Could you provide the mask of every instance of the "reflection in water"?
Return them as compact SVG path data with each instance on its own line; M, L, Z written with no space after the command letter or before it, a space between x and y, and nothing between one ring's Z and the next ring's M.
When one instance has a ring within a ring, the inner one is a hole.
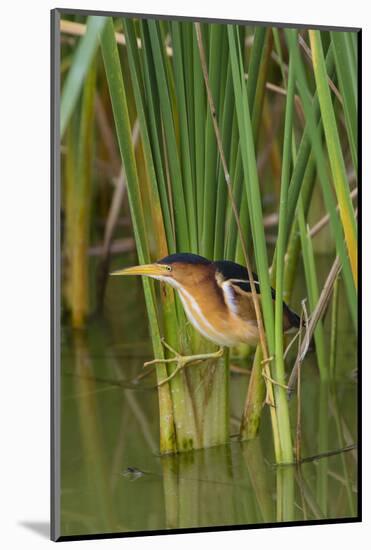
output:
M142 360L128 357L117 357L108 343L96 337L103 332L102 327L94 327L86 334L79 332L67 336L63 357L62 458L62 531L64 535L105 532L186 528L225 525L249 524L353 516L356 511L355 457L351 452L322 458L296 466L275 467L270 435L269 416L264 416L260 438L245 443L233 442L229 445L172 456L157 456L157 440L156 395L149 382L145 388L127 389L128 383L141 368ZM354 406L355 388L353 383L348 382L334 388L331 395L328 386L320 385L316 373L308 369L303 377L303 432L303 457L342 447L348 442L343 433L343 418L347 419L349 435L355 438L355 420L349 412ZM233 376L231 382L232 399L243 396L239 386L247 383L242 376ZM342 410L337 408L338 392L342 394Z
M93 377L93 367L84 333L80 331L74 331L75 373L74 379L76 388L76 392L79 397L77 401L83 456L83 467L87 489L91 494L100 495L97 503L92 506L88 514L93 516L97 512L105 531L112 531L114 527L113 511L108 482L108 469L102 435L103 428L98 408L99 404L96 383Z
M129 323L115 308L121 298L116 296L106 315L112 325L102 320L94 320L85 332L72 332L67 328L63 329L62 363L61 526L63 535L152 530L313 520L356 516L357 510L356 450L322 457L298 466L275 466L270 424L269 411L264 411L259 438L242 444L232 437L230 445L163 457L158 455L158 406L153 373L135 383L150 352L143 322L144 313L137 307L138 323ZM336 378L327 385L320 383L314 357L307 359L302 369L302 430L301 451L304 458L356 444L356 382L348 376L350 363L354 363L354 342L340 337L339 341L350 348L340 348L337 355ZM248 380L247 376L232 373L230 382L231 402L231 419L241 416ZM294 396L290 402L293 429L295 429L297 402ZM138 300L134 292L126 300ZM236 425L232 424L231 433L237 433ZM146 342L145 346L133 342Z

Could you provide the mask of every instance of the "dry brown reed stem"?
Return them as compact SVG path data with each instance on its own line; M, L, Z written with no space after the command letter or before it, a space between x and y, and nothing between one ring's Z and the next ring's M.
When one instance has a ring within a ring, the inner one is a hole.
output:
M115 188L107 217L104 235L102 255L100 266L98 273L97 296L97 302L98 310L102 307L106 283L108 275L108 265L110 254L111 245L114 233L119 217L122 203L125 195L126 185L126 177L124 167L122 166L120 174L116 181ZM134 124L132 132L132 139L134 150L135 150L139 140L139 122L137 118Z
M305 463L314 461L343 453L352 451L356 449L357 449L357 444L354 443L349 445L335 450L329 451L325 451L321 453L307 457L303 458L300 463Z
M86 24L81 23L62 19L60 21L60 32L63 34L67 34L75 36L81 36L85 35L86 29ZM117 43L124 45L125 43L125 38L123 34L116 32L115 35Z
M310 342L313 336L317 323L322 317L326 310L336 278L340 272L342 267L339 257L337 255L328 275L316 306L307 324L305 337L301 345L300 351L297 358L291 373L288 384L288 396L290 397L295 387L297 379L298 370L300 367L300 363L303 361L308 349L308 342Z
M110 254L120 254L135 250L135 240L131 237L127 237L125 238L121 238L111 242L110 247ZM105 247L101 244L97 244L88 248L88 252L89 256L97 257L98 256L103 256L105 253Z
M269 356L262 318L258 296L256 291L255 284L250 261L247 254L246 244L240 222L237 208L234 200L231 182L231 178L228 170L221 137L216 115L216 110L210 86L207 66L205 53L203 45L201 29L200 23L195 23L195 27L201 63L205 84L209 106L211 112L215 135L222 165L225 179L232 208L238 230L239 237L241 241L243 254L247 269L251 288L253 301L257 320L260 342L262 349L264 362L264 366L267 370L266 374L270 377L269 360ZM273 390L270 384L269 398L272 404L274 403Z
M300 121L303 127L305 124L305 116L303 107L300 96L296 94L294 96L295 108ZM285 97L287 96L287 91L283 88L270 82L266 82L265 86L267 90L274 92ZM246 80L248 77L248 73L244 74Z
M243 368L233 364L230 364L229 370L234 373L244 375L250 375L251 373L251 369L249 369Z
M60 31L62 34L66 34L74 36L83 36L86 31L86 24L60 19ZM115 37L117 44L126 45L125 37L123 33L115 32ZM167 55L172 56L173 54L172 48L170 46L166 46L166 51ZM140 50L142 47L141 39L137 37L137 45Z
M119 172L121 167L121 161L120 156L118 152L114 135L105 110L103 104L100 94L98 93L96 96L95 107L95 111L97 122L97 124L107 151L109 156L109 161L113 168L113 172L116 176Z
M105 229L103 246L104 250L104 256L108 255L110 245L117 222L119 218L120 210L126 187L126 177L124 167L122 166L120 174L116 181L116 184L109 211L107 218ZM132 132L132 139L134 150L136 149L139 139L139 122L137 118L134 124Z
M285 97L287 96L287 90L271 82L267 81L265 84L266 89L276 93ZM248 73L244 73L244 76L247 81L248 78Z
M312 237L316 236L330 221L330 216L331 215L327 214L324 216L310 228L309 232L309 236ZM276 212L265 216L263 221L266 228L274 226L278 224L278 215ZM355 199L358 195L358 187L352 190L350 194L351 200ZM337 204L336 209L338 212L339 208Z

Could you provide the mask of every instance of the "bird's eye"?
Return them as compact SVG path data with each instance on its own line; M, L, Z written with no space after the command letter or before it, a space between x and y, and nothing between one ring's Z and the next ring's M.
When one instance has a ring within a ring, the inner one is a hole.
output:
M171 272L172 271L172 267L168 265L167 264L166 269L167 271Z

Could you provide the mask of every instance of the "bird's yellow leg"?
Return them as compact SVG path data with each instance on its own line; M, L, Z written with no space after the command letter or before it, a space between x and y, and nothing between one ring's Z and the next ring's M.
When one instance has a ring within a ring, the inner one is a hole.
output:
M262 375L262 376L267 380L273 384L281 387L287 390L288 388L288 386L277 381L272 378L266 373L263 370Z
M273 361L274 360L274 356L272 356L261 362L263 366L262 373L263 378L267 381L274 385L275 385L279 386L287 390L288 386L279 382L275 380L270 376L269 367L269 363ZM265 403L269 406L275 407L274 402L273 404L272 400L269 395L268 386L267 387L266 392Z
M162 339L162 343L164 347L174 354L174 358L162 359L154 359L145 363L143 367L152 366L159 363L177 363L175 370L171 374L171 375L161 381L158 385L159 387L170 380L183 368L192 364L207 360L221 358L223 355L225 349L221 348L215 352L209 353L192 355L188 356L182 356L173 348Z

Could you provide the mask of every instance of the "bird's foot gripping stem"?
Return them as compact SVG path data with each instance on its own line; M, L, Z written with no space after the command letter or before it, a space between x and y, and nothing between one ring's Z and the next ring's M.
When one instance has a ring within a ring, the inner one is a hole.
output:
M162 339L162 343L164 347L174 354L174 358L162 359L154 359L145 363L144 362L144 367L152 366L159 363L176 363L177 365L174 371L167 377L159 382L157 386L161 386L166 383L173 378L183 368L190 365L191 363L195 364L207 360L214 359L218 359L222 357L224 352L224 348L221 348L215 352L211 353L199 354L187 356L182 356L173 348Z

